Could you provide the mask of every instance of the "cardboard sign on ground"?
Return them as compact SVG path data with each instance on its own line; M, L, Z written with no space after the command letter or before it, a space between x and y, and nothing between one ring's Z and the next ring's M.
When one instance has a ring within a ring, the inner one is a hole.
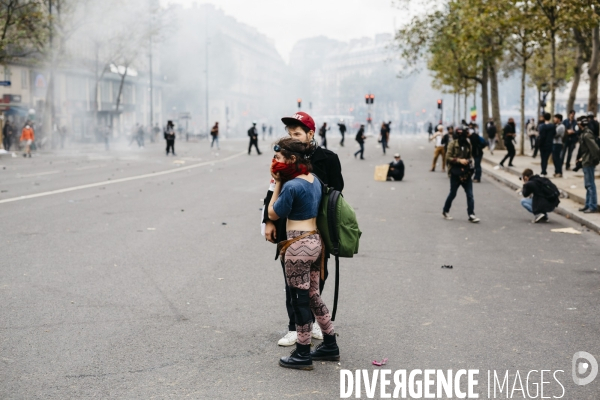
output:
M375 171L374 178L377 181L386 181L387 179L387 175L389 168L389 164L384 164L386 165L380 165L375 167Z

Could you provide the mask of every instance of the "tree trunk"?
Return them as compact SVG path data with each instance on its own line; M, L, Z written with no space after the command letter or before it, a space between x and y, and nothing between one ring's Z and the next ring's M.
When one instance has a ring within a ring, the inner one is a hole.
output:
M484 138L487 140L489 139L487 132L486 126L489 119L488 88L488 67L487 63L484 63L482 71L482 80L481 84L482 88L481 96L482 106L482 130Z
M464 103L464 108L463 121L467 122L466 121L467 117L467 106L468 90L468 86L465 86Z
M521 130L520 134L521 139L520 144L519 155L524 156L525 130L525 97L526 81L527 63L527 59L523 58L522 68L521 85L520 106Z
M592 56L590 61L588 70L590 86L589 90L588 111L597 115L598 101L598 79L600 70L599 66L600 62L600 35L599 26L597 25L593 28L592 45Z
M496 66L495 61L491 61L489 64L489 72L491 91L492 115L493 119L498 131L498 138L501 139L502 122L500 116L499 97L498 82ZM505 149L504 145L503 140L497 140L497 148L503 150Z
M119 87L119 91L116 100L116 105L115 112L118 114L121 101L122 93L126 76L127 75L128 67L125 67L125 71L124 72L121 76L120 86Z
M457 93L457 114L456 125L454 126L459 126L460 124L461 107L460 104L460 89Z
M456 118L455 120L456 114L456 101L457 103L456 95L456 91L453 96L453 106L452 123L453 127L455 124Z
M574 109L574 104L576 99L576 95L580 81L583 66L584 62L583 56L583 52L580 43L577 48L577 53L576 64L573 68L573 79L572 84L568 98L566 110L566 114L567 114Z
M556 47L555 32L553 29L551 32L551 53L552 57L551 66L551 84L550 88L551 92L551 100L550 115L554 115L555 106L556 100L555 96L556 92Z

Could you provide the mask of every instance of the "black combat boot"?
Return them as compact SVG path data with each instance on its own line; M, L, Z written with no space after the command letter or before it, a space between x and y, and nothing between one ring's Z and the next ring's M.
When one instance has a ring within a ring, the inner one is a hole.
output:
M314 361L340 361L340 356L339 349L337 345L335 335L328 335L324 334L324 338L323 342L316 347L315 351L311 352L310 355Z
M304 370L313 370L313 366L312 361L310 350L310 344L306 345L303 345L296 343L296 349L291 353L289 357L282 357L279 361L279 365L283 367L288 368Z

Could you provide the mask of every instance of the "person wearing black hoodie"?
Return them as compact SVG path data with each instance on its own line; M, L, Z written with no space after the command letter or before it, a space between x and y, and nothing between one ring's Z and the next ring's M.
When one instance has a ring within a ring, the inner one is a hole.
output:
M556 134L556 126L551 121L552 117L550 113L544 113L544 124L539 126L539 131L538 146L540 151L541 163L541 175L546 177L547 173L547 167L549 158L552 153L553 145Z
M474 130L469 130L469 140L471 144L472 151L472 155L474 162L474 168L475 170L473 178L473 182L478 183L481 181L482 170L481 167L481 163L483 155L483 150L484 146L481 138Z
M514 140L516 136L515 122L513 118L509 118L508 122L503 129L503 136L504 144L508 152L507 153L500 163L500 166L504 167L504 162L509 159L508 167L513 167L513 160L516 154L516 151L514 145Z
M534 215L534 224L543 221L548 221L548 213L553 211L557 207L560 202L557 188L551 181L538 175L534 175L532 169L525 169L522 174L522 179L524 183L522 193L524 197L521 201L521 205L528 211Z

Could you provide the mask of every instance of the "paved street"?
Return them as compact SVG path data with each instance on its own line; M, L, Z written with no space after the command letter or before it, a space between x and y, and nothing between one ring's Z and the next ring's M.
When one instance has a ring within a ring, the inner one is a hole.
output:
M364 161L354 159L355 143L347 139L347 147L338 148L346 184L344 197L355 207L363 235L357 257L341 260L340 301L335 325L342 354L340 363L317 363L313 372L288 370L277 366L277 360L291 351L276 344L287 328L280 262L273 260L274 247L259 235L259 211L269 180L270 142L259 142L263 155L246 155L246 141L222 141L220 151L211 152L208 143L176 143L177 157L164 157L163 141L139 149L122 147L107 153L101 145L37 154L32 159L0 157L0 216L2 223L0 274L0 399L229 399L340 398L340 369L373 369L372 360L388 358L388 369L480 369L480 398L486 398L486 370L510 371L511 380L518 369L524 379L529 370L564 370L558 376L568 399L597 399L600 392L600 377L587 386L576 386L571 378L571 359L576 351L587 351L600 360L600 235L554 213L547 224L533 224L513 191L488 178L475 185L475 210L481 224L467 222L465 194L460 190L451 210L454 221L443 220L441 210L450 185L444 172L429 172L433 148L424 137L399 140L393 134L388 157L383 157L374 137L367 140ZM395 151L400 151L407 167L404 182L374 182L374 165L390 162ZM561 396L561 387L548 375L545 396ZM323 291L326 305L333 306L333 275ZM581 234L556 233L550 230L570 227ZM74 191L49 192L85 186Z

